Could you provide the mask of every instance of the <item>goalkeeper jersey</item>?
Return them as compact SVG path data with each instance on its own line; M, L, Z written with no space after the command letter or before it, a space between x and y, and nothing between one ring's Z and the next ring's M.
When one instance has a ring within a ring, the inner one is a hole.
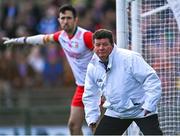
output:
M53 37L56 42L60 43L69 63L71 68L77 85L82 86L84 86L85 74L86 74L87 66L93 54L92 49L93 51L92 36L92 32L86 30L80 27L77 27L77 28L73 36L74 37L68 37L67 33L63 30L54 33Z

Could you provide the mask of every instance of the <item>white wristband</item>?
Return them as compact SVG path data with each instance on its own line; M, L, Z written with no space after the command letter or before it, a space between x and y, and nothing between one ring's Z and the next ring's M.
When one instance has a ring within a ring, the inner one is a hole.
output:
M22 44L26 43L25 42L26 37L21 37L19 38L15 38L14 41L15 39L14 43Z

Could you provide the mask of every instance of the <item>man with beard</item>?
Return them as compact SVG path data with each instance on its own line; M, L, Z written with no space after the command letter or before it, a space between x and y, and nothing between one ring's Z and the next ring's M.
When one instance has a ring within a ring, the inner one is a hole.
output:
M70 5L64 4L66 5L61 6L59 10L59 16L58 20L60 24L61 28L61 30L55 33L51 34L41 34L33 36L16 38L12 38L10 39L6 38L4 44L31 44L35 45L40 44L45 44L51 42L56 42L60 44L66 56L72 70L76 83L77 87L72 100L71 107L70 115L68 124L70 132L73 135L81 135L82 133L82 128L84 117L84 106L82 102L82 95L84 91L84 83L87 66L93 54L92 49L93 51L92 36L92 32L89 31L77 26L78 19L77 14L75 8Z

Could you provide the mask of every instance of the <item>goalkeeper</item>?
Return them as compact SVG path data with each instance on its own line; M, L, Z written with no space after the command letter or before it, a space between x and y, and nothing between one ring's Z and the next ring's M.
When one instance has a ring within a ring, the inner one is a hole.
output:
M70 132L73 135L82 135L82 128L84 117L84 107L82 101L82 95L84 91L84 82L87 66L93 54L92 49L93 51L92 36L92 32L86 30L78 26L77 25L78 19L77 14L75 8L70 5L64 4L66 5L61 6L59 10L59 16L58 20L60 24L62 30L59 31L53 34L49 34L45 35L42 34L28 37L24 37L8 39L8 38L4 39L4 44L31 44L35 45L40 44L44 44L50 42L55 42L59 43L62 47L72 70L73 74L74 75L77 87L74 95L72 100L71 107L70 115L68 124Z
M157 111L157 104L160 98L162 93L160 80L153 68L145 62L141 55L132 51L127 50L119 48L114 44L112 32L105 29L101 29L96 31L93 35L94 51L95 53L92 59L88 65L85 81L85 90L83 96L83 100L85 112L85 117L88 124L92 129L94 129L100 116L100 111L99 106L101 95L103 94L106 100L103 106L107 109L94 134L101 135L122 135L124 132L134 120L144 135L162 135L162 132L159 126Z

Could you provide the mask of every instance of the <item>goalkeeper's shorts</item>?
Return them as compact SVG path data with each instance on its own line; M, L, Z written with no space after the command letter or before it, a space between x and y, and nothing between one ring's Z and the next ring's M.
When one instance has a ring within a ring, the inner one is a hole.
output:
M72 100L71 105L72 106L78 107L82 107L83 109L84 106L82 101L82 97L84 90L84 86L77 86Z
M75 93L72 100L71 106L80 107L82 107L83 109L84 105L82 101L82 97L84 90L84 86L77 86L75 92ZM102 106L105 100L105 99L102 95L101 100L101 106Z

